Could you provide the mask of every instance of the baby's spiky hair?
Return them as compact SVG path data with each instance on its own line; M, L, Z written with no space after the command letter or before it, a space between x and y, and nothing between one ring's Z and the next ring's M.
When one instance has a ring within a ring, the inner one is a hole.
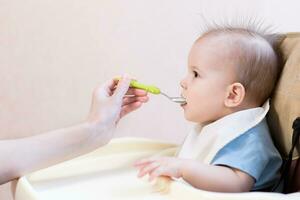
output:
M237 81L241 83L245 87L246 93L246 98L253 100L261 105L271 94L274 88L281 70L281 60L280 55L278 52L278 46L282 38L280 34L271 33L270 28L255 20L249 20L247 21L232 23L226 23L218 24L214 22L205 24L205 29L199 39L208 38L213 39L214 37L225 36L227 41L225 41L228 46L228 50L234 53L233 59L234 59L236 66L234 66L237 73Z

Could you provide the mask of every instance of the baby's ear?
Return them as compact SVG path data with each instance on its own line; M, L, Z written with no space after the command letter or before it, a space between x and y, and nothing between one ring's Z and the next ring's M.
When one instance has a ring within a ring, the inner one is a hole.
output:
M240 83L234 83L230 85L229 85L226 90L226 94L224 102L225 106L229 108L233 108L238 106L243 102L245 95L245 90L244 86Z

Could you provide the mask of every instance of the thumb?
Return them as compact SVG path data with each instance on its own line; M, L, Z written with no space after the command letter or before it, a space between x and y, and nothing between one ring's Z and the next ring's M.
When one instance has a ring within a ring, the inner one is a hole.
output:
M114 97L115 98L121 101L128 90L129 88L131 79L125 74L119 81L113 95Z

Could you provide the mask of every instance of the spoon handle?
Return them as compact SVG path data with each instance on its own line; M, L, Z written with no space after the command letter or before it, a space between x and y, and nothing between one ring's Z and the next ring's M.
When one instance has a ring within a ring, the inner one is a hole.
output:
M156 86L143 84L135 80L131 80L130 84L130 88L131 87L144 90L153 94L160 94L161 92L159 88L157 87ZM116 80L120 80L120 78L116 78Z

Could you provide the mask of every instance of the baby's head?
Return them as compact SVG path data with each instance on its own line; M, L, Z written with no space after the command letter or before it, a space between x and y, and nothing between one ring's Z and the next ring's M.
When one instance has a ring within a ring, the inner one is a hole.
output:
M234 112L260 106L265 102L270 95L275 85L278 76L280 72L279 61L278 57L273 47L274 35L269 35L261 34L257 31L244 28L224 27L218 27L205 32L201 37L196 40L191 49L188 60L188 72L185 78L181 82L182 92L182 96L186 98L187 104L183 105L186 119L195 122L204 124L212 122Z

